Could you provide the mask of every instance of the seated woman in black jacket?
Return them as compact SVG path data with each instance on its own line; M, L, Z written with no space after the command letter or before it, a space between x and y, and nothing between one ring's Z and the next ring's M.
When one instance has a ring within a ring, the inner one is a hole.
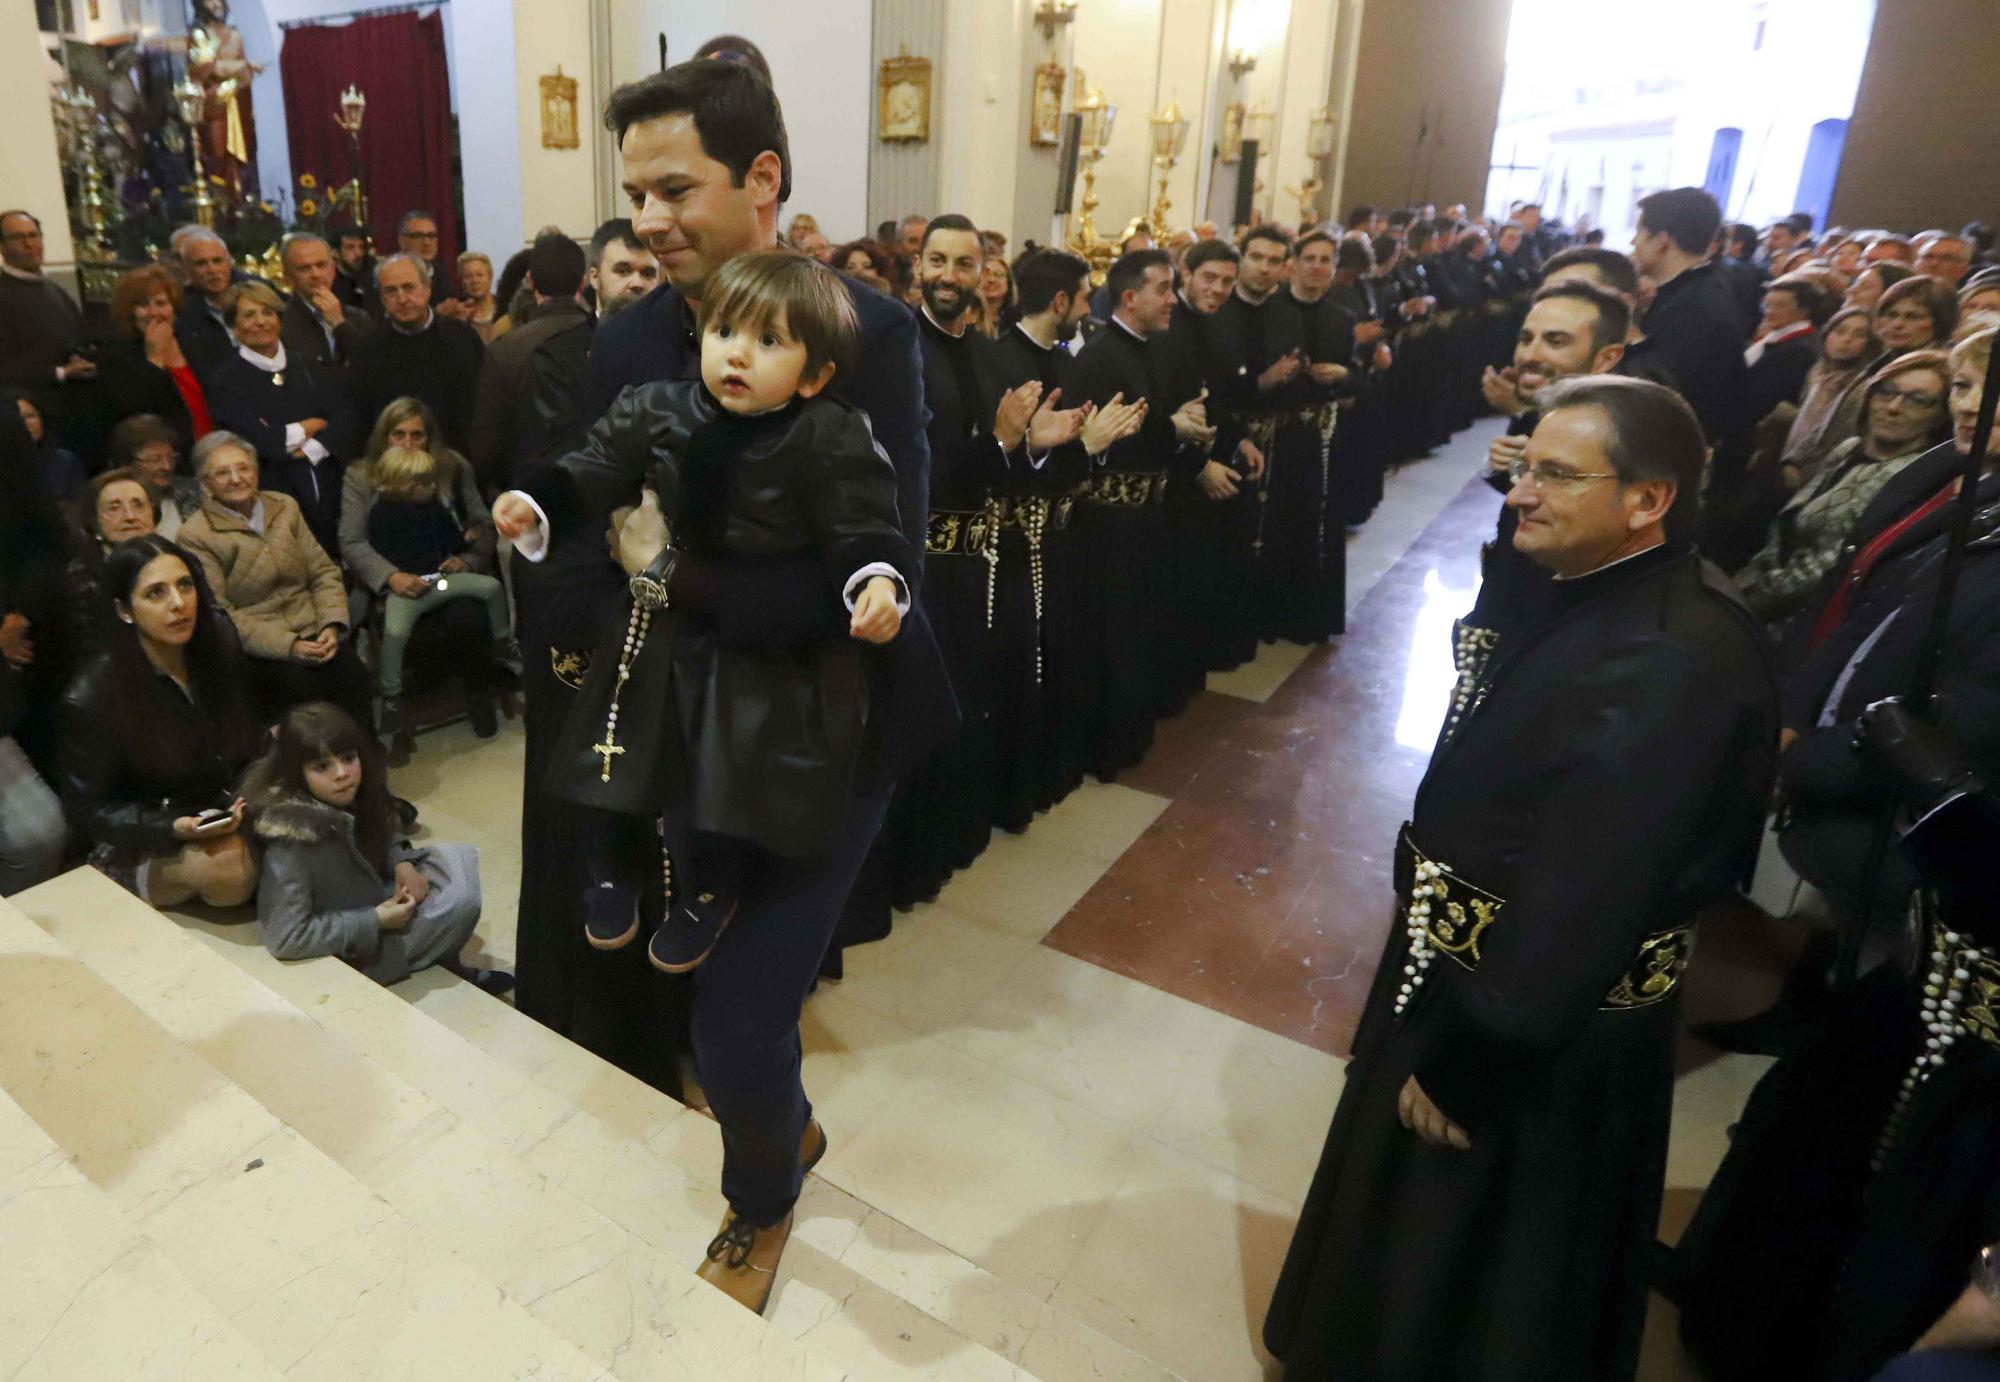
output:
M237 284L226 311L239 346L236 354L213 369L206 380L215 425L245 438L255 447L264 483L297 499L311 532L326 552L338 552L343 467L354 452L354 431L348 406L332 383L301 361L289 358L280 337L283 308L275 292L260 282Z
M176 905L197 897L213 905L238 905L254 895L258 869L240 829L244 806L236 787L259 742L250 709L244 660L232 626L211 599L198 564L175 544L154 534L119 543L105 559L104 581L114 620L106 646L77 673L64 699L60 750L62 798L72 827L91 846L90 863L152 905Z
M88 446L92 452L103 449L103 440L122 420L142 414L155 416L169 428L177 451L183 456L213 426L203 386L182 349L174 329L183 297L182 285L164 268L156 264L138 267L120 276L113 288L110 305L111 334L100 343L99 370L95 385L97 426Z

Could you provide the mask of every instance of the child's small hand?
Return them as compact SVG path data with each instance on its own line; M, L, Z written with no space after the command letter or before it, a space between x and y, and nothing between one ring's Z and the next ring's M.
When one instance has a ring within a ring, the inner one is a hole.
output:
M375 910L379 927L385 931L401 931L407 929L418 906L416 898L405 888L400 888L393 896L377 906Z
M892 641L899 633L902 616L897 606L897 584L887 577L877 575L866 583L852 610L851 635L856 639L879 645Z
M534 508L525 497L514 491L509 491L497 497L492 508L492 516L497 532L511 541L516 541L534 531L538 522Z

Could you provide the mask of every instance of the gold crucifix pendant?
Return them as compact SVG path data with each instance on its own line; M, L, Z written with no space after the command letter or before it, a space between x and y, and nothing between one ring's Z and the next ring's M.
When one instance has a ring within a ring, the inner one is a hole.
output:
M607 740L591 747L592 751L602 756L604 761L601 777L602 781L609 782L611 775L613 757L625 753L624 747L611 742L608 735Z

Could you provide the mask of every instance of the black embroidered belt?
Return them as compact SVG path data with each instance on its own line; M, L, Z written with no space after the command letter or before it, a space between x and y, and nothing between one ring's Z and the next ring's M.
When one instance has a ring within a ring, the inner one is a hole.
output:
M1163 503L1166 495L1168 477L1165 473L1105 471L1094 477L1086 491L1086 497L1095 502L1111 505L1140 506Z
M1397 873L1408 947L1403 980L1393 1009L1400 1016L1421 988L1431 962L1441 953L1471 972L1479 966L1483 938L1505 907L1504 899L1461 878L1444 865L1427 857L1416 845L1407 823L1399 835ZM1692 926L1655 932L1641 939L1635 961L1599 1002L1600 1011L1616 1011L1648 1006L1666 999L1679 987L1695 949Z
M997 516L989 509L963 511L934 509L929 516L926 537L926 554L970 557L988 559L989 553L997 555L996 541L998 528Z
M581 691L592 661L592 650L588 648L577 650L564 650L551 646L549 652L551 672L558 682L573 690Z

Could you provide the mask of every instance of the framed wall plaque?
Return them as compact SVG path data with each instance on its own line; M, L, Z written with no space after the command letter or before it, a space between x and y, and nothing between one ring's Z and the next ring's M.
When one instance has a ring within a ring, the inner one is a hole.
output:
M563 75L559 65L555 74L542 76L539 80L542 148L573 149L580 147L577 89L576 79Z
M879 74L878 137L884 141L927 142L930 131L932 64L928 58L914 58L904 54L882 61Z
M1031 108L1030 142L1037 146L1055 146L1060 144L1062 135L1062 99L1066 76L1065 68L1053 61L1046 61L1036 67Z

